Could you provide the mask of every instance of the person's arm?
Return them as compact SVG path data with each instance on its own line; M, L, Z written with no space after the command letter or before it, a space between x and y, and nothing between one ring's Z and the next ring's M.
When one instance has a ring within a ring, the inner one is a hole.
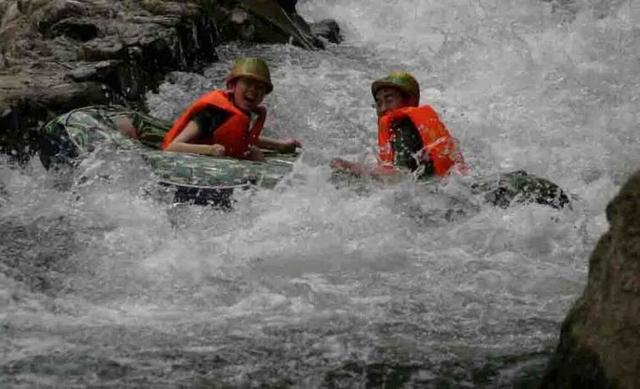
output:
M359 177L367 177L385 182L392 182L397 181L402 178L403 174L401 171L393 167L376 165L372 167L364 165L360 163L348 161L340 158L335 158L330 162L330 166L334 169L341 172L350 174Z
M190 121L187 126L169 145L165 151L168 151L199 154L213 156L223 156L225 151L224 146L217 144L210 145L206 144L200 144L192 143L202 135L198 124L194 121Z
M261 136L256 140L255 145L261 148L274 150L283 153L294 153L298 147L302 147L301 141L294 139L286 140L284 141L262 136Z
M349 173L358 176L362 176L367 174L368 170L365 166L359 163L355 162L348 161L341 158L333 158L330 163L331 168L340 171Z
M167 149L169 151L192 153L214 156L223 156L225 152L224 146L217 144L202 144L197 140L202 139L211 139L215 130L225 121L227 120L229 115L226 111L212 107L209 107L193 116L192 120L188 124L186 128L174 139Z
M426 174L433 174L433 171L428 154L424 155L422 153L424 146L421 138L413 123L408 119L402 119L393 123L393 129L394 135L392 139L392 147L394 151L394 161L392 166L382 165L378 165L371 167L337 158L331 161L332 168L358 176L364 176L383 181L395 181L401 178L404 174L400 168L405 168L414 171L420 167L424 166Z

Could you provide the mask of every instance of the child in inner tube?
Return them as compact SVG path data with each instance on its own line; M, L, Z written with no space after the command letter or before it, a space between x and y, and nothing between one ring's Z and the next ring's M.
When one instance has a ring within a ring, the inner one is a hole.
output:
M378 118L378 165L371 167L337 158L331 161L331 166L337 170L359 176L367 176L377 178L393 177L406 170L412 171L423 177L438 176L445 176L454 171L465 174L467 170L456 140L450 134L433 108L428 105L419 105L420 97L419 84L409 72L397 71L373 82L371 88Z
M226 156L259 161L265 159L261 149L268 149L283 153L294 153L298 147L302 147L301 142L295 139L279 140L262 136L261 133L266 116L266 110L261 104L265 96L273 90L269 69L265 61L259 58L241 58L236 61L226 79L227 90L214 90L198 98L175 122L164 138L162 145L163 150L175 152L193 153L214 156Z

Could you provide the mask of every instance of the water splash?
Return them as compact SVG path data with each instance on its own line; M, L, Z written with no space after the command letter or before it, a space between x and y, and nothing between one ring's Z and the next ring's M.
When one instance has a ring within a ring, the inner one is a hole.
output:
M266 132L275 137L301 137L306 150L289 177L272 191L236 192L234 212L170 203L147 196L150 173L134 156L104 149L82 161L65 185L35 162L23 169L0 163L0 218L5 236L0 282L1 325L10 336L2 338L0 367L7 385L204 386L218 384L311 387L379 385L383 384L510 387L523 380L533 384L556 340L560 321L585 282L588 254L607 225L603 209L626 176L639 165L638 98L638 6L633 2L554 2L518 1L506 4L495 1L352 1L301 1L300 10L311 19L335 17L344 28L345 44L310 53L291 46L220 47L220 60L201 75L177 73L147 100L155 115L170 119L200 93L221 85L232 60L239 55L261 55L269 60L276 90L265 100L269 110ZM521 169L553 179L579 198L572 209L558 211L535 205L498 209L486 205L453 180L435 191L407 181L392 187L356 191L331 184L327 161L336 156L368 161L375 149L375 119L369 87L372 80L398 67L413 71L423 86L424 102L434 105L461 144L475 175Z

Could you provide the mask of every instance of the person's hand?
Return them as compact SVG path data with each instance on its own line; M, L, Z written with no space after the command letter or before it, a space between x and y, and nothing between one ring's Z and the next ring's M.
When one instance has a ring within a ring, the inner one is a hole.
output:
M372 178L388 183L400 181L404 175L402 171L395 168L391 166L385 165L379 165L371 169L369 173Z
M249 149L246 158L253 161L264 161L265 159L264 154L260 148L253 146L249 146Z
M334 158L330 163L331 168L339 171L344 172L358 176L365 175L367 170L363 165L345 160L340 158Z
M341 170L349 170L351 166L351 162L349 162L343 159L339 158L335 158L331 160L330 165L331 168Z
M295 139L290 139L292 140L284 141L282 146L279 151L283 153L295 153L297 148L302 148L302 144L299 140Z
M222 145L218 144L214 144L210 146L208 152L207 150L207 155L212 156L224 156L225 154L225 147Z
M121 117L113 119L119 131L123 134L133 139L140 139L141 134L139 130L134 127L133 124L129 118Z

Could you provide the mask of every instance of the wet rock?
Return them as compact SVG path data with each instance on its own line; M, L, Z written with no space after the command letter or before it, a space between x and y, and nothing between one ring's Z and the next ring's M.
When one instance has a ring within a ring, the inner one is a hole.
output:
M316 23L310 24L311 30L314 35L321 37L332 43L338 44L342 42L343 40L338 23L332 19L326 19Z
M94 22L77 18L68 18L55 23L48 32L49 38L54 38L60 36L65 36L72 39L80 41L88 41L97 37L99 32L98 28Z
M109 104L111 91L109 87L101 83L93 82L81 82L79 83L71 82L61 84L48 88L33 91L29 97L33 104L41 106L56 112L70 110L76 107L89 104Z
M559 345L547 369L541 388L640 388L640 171L637 171L628 181L607 207L607 216L610 226L609 231L601 237L590 258L588 284L582 296L575 304L563 323Z
M55 0L51 1L23 1L21 8L24 14L29 16L32 22L40 32L46 33L51 27L60 21L68 18L82 16L87 13L87 7L81 1L67 0Z
M295 8L297 4L297 0L278 0L279 5L281 6L284 11L288 13L292 13L297 12Z
M16 35L19 29L20 12L15 4L6 4L0 3L0 56L2 60L2 66L6 67L10 65L9 57L12 56L15 50L15 45Z
M477 178L471 185L472 192L477 193L483 193L485 201L491 204L504 208L506 208L514 204L520 204L535 203L549 206L559 209L570 205L571 201L569 196L556 184L548 180L520 170L520 171L509 172Z
M290 41L295 44L304 48L309 49L324 48L323 44L318 38L313 35L309 26L300 16L294 13L290 14L285 11L276 0L242 0L239 5L249 12L252 17L248 21L253 28L253 33L250 40L265 43L287 43ZM246 31L246 27L241 25L241 30Z
M65 77L76 82L91 81L100 81L104 82L108 81L111 77L115 76L118 69L122 64L122 60L108 60L104 61L84 63L80 63L78 67L69 72Z
M183 15L191 17L194 17L202 13L202 8L195 2L190 3L185 1L178 2L174 1L154 0L142 0L139 5L144 9L148 11L153 15L169 15L167 16ZM200 2L204 6L205 2Z
M79 58L86 61L100 61L112 58L116 58L120 57L124 46L121 42L115 41L111 38L106 38L102 39L95 39L81 46L79 52Z
M38 28L34 30L25 29L18 43L24 54L19 63L10 69L0 70L0 104L3 113L0 119L0 151L20 154L35 151L39 143L34 137L39 126L48 119L67 110L90 104L121 103L128 101L134 105L139 104L147 90L154 88L167 71L193 69L216 58L214 47L217 37L213 23L200 15L192 16L193 5L182 7L186 14L169 16L141 14L125 15L109 19L107 9L78 8L77 2L58 1L29 12ZM86 13L87 17L64 17ZM107 15L98 20L93 13ZM48 9L52 15L43 15ZM46 29L43 34L38 29Z

